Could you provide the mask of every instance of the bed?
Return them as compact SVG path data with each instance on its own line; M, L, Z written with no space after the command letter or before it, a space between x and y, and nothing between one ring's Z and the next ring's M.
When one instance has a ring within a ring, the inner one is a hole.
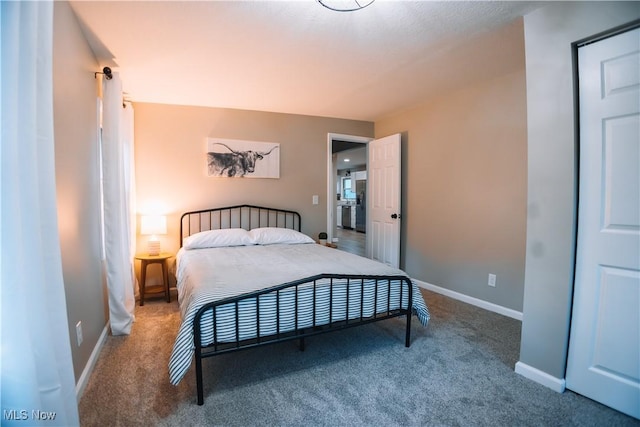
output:
M170 382L177 386L195 360L198 405L204 404L202 359L217 355L289 340L298 340L303 351L306 337L401 316L406 318L405 346L410 347L411 318L414 313L425 327L430 319L428 309L417 287L404 272L381 263L319 244L301 232L301 217L297 212L249 205L236 206L187 212L182 215L180 227L180 249L176 257L176 273L181 322L169 363Z

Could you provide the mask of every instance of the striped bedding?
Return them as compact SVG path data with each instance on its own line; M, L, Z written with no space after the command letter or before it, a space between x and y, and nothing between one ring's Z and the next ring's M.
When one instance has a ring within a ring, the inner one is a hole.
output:
M189 250L181 249L178 254L176 274L182 321L173 349L169 364L170 382L175 385L179 383L189 368L194 352L192 321L198 309L207 303L256 291L300 279L325 273L366 275L407 276L402 271L372 260L312 243L240 246ZM328 284L320 282L316 284L315 325L322 325L334 321L344 320L348 315L349 319L371 316L375 309L379 312L407 306L408 294L405 284L402 290L400 281L393 281L390 286L377 285L372 279L335 285L330 299ZM295 290L281 291L279 313L276 321L276 303L274 294L265 294L259 299L260 337L309 326L314 325L313 294L313 284L299 286L298 292L298 317L295 316ZM225 304L216 309L217 328L215 340L220 343L255 338L258 334L256 327L256 302L254 298L239 303L239 331L235 326L235 304ZM413 311L425 327L429 319L428 309L416 285L412 283L413 291ZM203 328L201 340L203 345L211 344L214 340L212 328ZM360 287L365 291L364 301L360 301ZM345 303L349 292L349 306Z

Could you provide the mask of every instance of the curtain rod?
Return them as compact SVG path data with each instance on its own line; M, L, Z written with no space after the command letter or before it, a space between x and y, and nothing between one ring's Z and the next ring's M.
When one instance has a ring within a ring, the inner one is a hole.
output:
M107 80L111 80L112 78L113 77L111 68L105 66L102 72L95 72L94 74L94 78L97 78L97 74L103 74Z

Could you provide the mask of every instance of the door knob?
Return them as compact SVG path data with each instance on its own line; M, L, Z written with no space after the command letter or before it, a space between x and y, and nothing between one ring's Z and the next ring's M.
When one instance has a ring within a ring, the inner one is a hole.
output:
M398 214L395 213L391 215L392 220L393 219L397 219L398 218Z

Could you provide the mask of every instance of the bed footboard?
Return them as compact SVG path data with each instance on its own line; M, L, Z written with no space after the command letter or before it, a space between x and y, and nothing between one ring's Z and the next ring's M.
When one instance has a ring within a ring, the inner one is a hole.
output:
M413 284L407 276L343 275L323 274L203 305L196 314L193 325L198 406L204 403L202 359L217 355L290 340L300 340L300 349L304 351L304 341L306 337L406 315L405 347L410 347L411 318L413 303Z

